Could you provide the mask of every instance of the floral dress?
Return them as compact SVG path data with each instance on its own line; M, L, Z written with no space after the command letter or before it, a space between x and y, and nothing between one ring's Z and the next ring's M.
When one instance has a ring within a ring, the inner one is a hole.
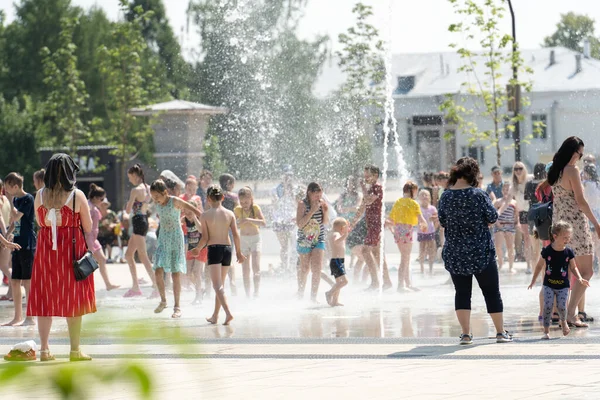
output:
M439 203L438 212L440 224L445 228L445 242L442 254L446 270L455 275L471 275L480 273L494 262L496 256L494 243L488 226L496 222L498 218L498 214L489 197L483 190L476 188L466 188L464 189L453 189L444 191Z
M173 197L170 197L166 205L157 204L156 206L160 222L160 234L158 237L158 246L154 258L154 269L163 268L165 272L176 273L187 273L186 262L186 254L184 246L184 236L180 221L180 210L175 207L173 203Z
M589 225L586 217L579 207L575 199L574 191L565 189L560 184L562 179L562 175L552 187L554 199L553 204L553 221L563 220L571 224L573 228L570 245L576 256L593 255L593 242Z

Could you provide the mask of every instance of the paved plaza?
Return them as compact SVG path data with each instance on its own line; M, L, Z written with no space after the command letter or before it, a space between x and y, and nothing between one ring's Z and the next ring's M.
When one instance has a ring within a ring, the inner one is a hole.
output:
M475 342L473 346L462 347L457 344L460 330L453 311L453 287L447 284L448 276L441 264L436 264L433 275L421 275L417 264L411 263L413 279L420 292L398 293L394 290L378 294L364 291L365 284L350 283L339 298L345 307L332 308L326 305L323 292L328 285L322 281L318 305L295 299L295 278L268 274L268 264L277 265L276 246L265 247L263 283L259 299L247 299L243 292L241 268L237 267L238 296L229 296L234 319L231 326L210 325L203 319L211 314L214 298L206 298L201 306L192 306L193 291L184 291L182 295L183 318L171 320L172 294L168 294L169 308L159 315L152 313L159 300L121 298L130 281L127 265L111 264L108 269L114 281L123 288L106 293L100 275L96 275L98 313L84 318L83 349L95 358L86 365L101 371L132 361L144 365L153 377L153 399L323 399L327 398L368 399L397 399L414 398L435 399L468 398L477 399L600 398L600 323L585 330L576 330L563 339L557 326L552 329L553 340L542 343L538 315L538 290L527 291L530 276L524 273L524 263L517 264L517 274L501 272L500 279L505 306L507 327L516 337L511 344L496 344L494 327L485 312L484 300L477 288L474 292L472 326ZM59 361L43 365L38 362L28 364L36 382L68 365L68 338L65 320L55 319L50 344ZM29 381L25 386L5 385L0 390L1 399L59 398L58 393L44 384L32 386ZM135 388L122 381L110 386L88 384L85 399L131 399L137 396ZM0 350L6 353L14 343L37 338L37 327L0 327ZM587 300L589 314L600 317L600 295L593 282ZM12 314L12 303L0 301L0 319L8 321ZM388 250L388 260L394 272L399 259L397 251ZM143 289L146 296L152 292L147 284ZM146 276L141 264L138 268L140 276ZM7 363L3 363L0 372L6 371Z

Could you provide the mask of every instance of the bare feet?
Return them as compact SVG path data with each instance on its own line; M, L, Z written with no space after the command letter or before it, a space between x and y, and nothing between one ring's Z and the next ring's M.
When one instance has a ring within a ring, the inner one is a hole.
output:
M329 292L325 292L326 300L327 304L330 304L328 305L333 306L331 302L332 298L332 294Z
M571 331L568 325L569 324L565 322L567 321L562 321L561 324L562 328L563 336L565 336L569 335L570 331Z
M109 291L120 288L120 285L116 285L110 284L109 285L108 284L106 288L107 290L108 291Z
M379 289L378 285L372 285L368 287L364 290L368 292L371 291L375 291L379 290Z
M337 302L331 305L334 307L345 306L341 303Z
M393 287L393 284L390 282L386 282L388 283L384 283L382 287L382 290L385 291Z
M23 322L22 320L18 319L13 319L13 320L9 322L2 325L3 326L20 326Z
M202 295L200 294L198 294L194 300L193 299L192 305L201 305L202 303Z
M549 340L550 338L550 337L549 333L544 333L544 334L541 339L542 340Z
M206 318L207 322L209 322L209 323L214 325L217 324L218 320L218 316L213 316L210 318Z
M223 325L228 326L233 319L234 319L232 315L230 314L231 315L227 315L224 323L223 324Z

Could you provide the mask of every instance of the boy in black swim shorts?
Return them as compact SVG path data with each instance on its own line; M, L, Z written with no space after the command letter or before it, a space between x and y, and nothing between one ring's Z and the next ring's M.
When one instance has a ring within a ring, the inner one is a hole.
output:
M331 273L334 277L336 281L330 291L325 293L327 302L331 307L344 305L338 302L340 290L347 285L346 273L344 264L345 260L346 242L349 224L344 218L336 218L333 223L333 228L329 235L329 247L331 251L331 256L330 265Z
M201 218L202 234L198 247L202 248L208 244L207 264L215 292L215 306L213 315L206 320L212 324L217 324L220 308L222 307L226 315L224 325L228 325L233 318L228 305L224 290L224 282L231 265L232 257L232 250L230 232L235 245L237 261L242 264L245 258L241 253L240 240L235 216L232 211L225 209L222 205L224 194L220 187L213 185L207 189L207 200L211 207L203 213Z

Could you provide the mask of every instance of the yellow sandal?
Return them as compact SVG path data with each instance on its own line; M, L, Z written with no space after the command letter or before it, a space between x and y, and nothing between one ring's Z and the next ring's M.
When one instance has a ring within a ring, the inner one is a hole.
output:
M78 351L71 351L70 354L70 362L87 361L91 361L92 357L89 356L84 353L80 350L76 350Z
M167 308L167 302L165 301L166 302L161 301L158 306L154 311L156 313L160 313Z
M50 353L50 350L41 350L40 353L40 361L42 362L53 361L56 359L55 356Z

